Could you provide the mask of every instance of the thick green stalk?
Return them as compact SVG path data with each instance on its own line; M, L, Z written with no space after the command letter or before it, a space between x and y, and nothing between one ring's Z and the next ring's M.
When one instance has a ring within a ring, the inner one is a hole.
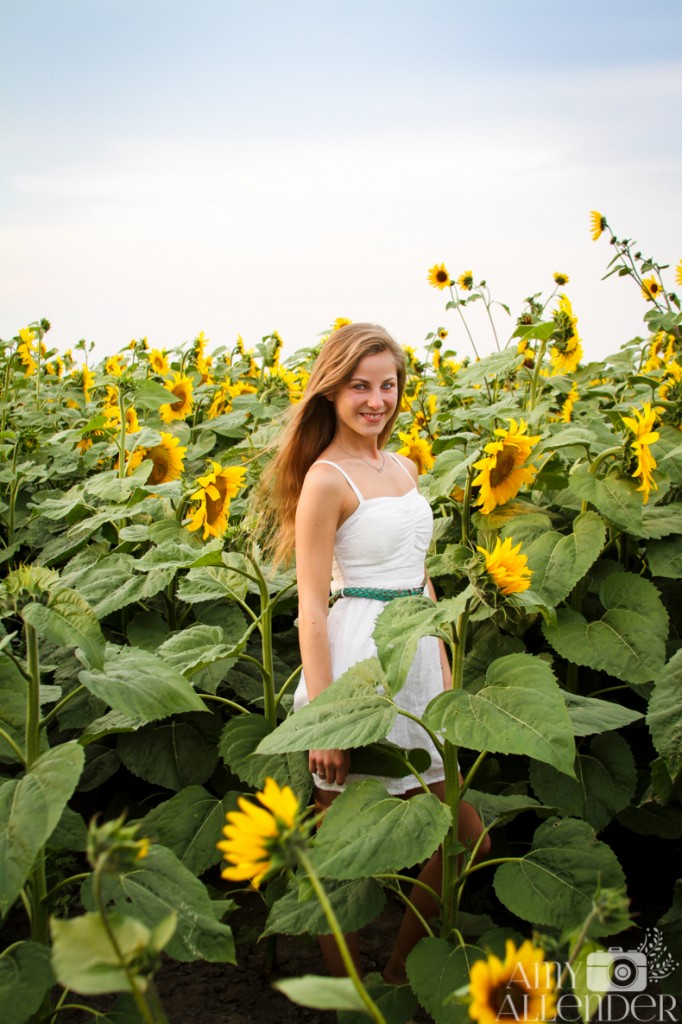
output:
M529 410L532 412L535 408L538 399L542 391L542 387L538 387L540 380L540 371L546 350L547 342L544 338L541 342L539 350L536 355L535 366L531 382L531 390L529 404Z
M26 749L25 765L28 772L40 754L40 665L37 633L33 627L25 622L24 631L28 672L27 689ZM45 866L45 851L43 846L38 852L26 885L31 909L31 939L47 946L49 940L47 906L45 900L47 889Z
M366 1008L367 1013L379 1024L386 1024L384 1016L367 991L357 971L341 928L330 901L306 853L301 848L298 852L298 859L312 886L331 930L348 976L351 980L356 991Z
M102 894L101 879L106 860L106 853L97 860L93 874L93 893L98 912L110 943L118 959L120 966L126 977L137 1009L145 1024L168 1024L166 1016L157 998L157 1006L152 1010L143 992L137 983L137 979L127 963L108 919L106 908Z
M125 479L127 469L126 460L126 410L124 397L122 388L118 387L118 400L120 420L120 426L118 443L119 453L119 471L118 473L119 479Z

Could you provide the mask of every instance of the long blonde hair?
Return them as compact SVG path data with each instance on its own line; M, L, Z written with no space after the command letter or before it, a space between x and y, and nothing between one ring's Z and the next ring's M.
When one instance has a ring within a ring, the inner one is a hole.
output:
M390 435L399 412L406 379L405 355L401 347L383 327L368 323L354 323L345 325L332 333L316 359L302 399L292 409L289 420L282 433L276 454L264 472L258 499L260 510L257 532L267 553L272 556L275 564L290 561L293 554L296 509L305 477L310 467L333 439L336 429L336 418L333 403L326 398L351 379L358 362L367 356L390 350L395 360L397 375L397 399L395 411L385 425L378 438L379 448L383 447Z

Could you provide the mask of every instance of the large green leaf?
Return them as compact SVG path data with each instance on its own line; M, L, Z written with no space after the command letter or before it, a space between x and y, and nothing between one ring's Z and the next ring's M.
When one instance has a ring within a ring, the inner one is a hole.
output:
M569 486L573 493L583 501L587 501L595 507L598 512L620 529L636 536L641 536L642 520L642 498L636 489L636 485L631 479L614 476L610 476L600 479L591 474L588 467L582 463L569 477Z
M0 785L0 915L4 915L14 902L31 870L38 852L47 841L58 824L67 802L75 790L84 760L84 752L77 742L71 741L51 749L41 755L22 778L11 780Z
M658 506L648 506L643 509L641 531L634 536L646 538L660 538L682 533L682 504L678 503Z
M682 650L678 650L656 678L655 685L649 703L647 721L655 748L664 760L672 779L676 779L682 769Z
M531 765L531 784L536 795L543 803L555 805L563 815L583 818L597 831L602 831L614 816L628 805L634 794L637 781L637 775L633 756L627 741L614 732L596 736L590 743L588 750L580 754L576 761L576 780L570 779L548 766L535 763Z
M572 776L575 751L572 727L561 693L551 668L544 660L527 654L512 654L495 660L488 669L485 686L474 694L461 690L443 692L431 701L423 717L425 724L454 744L476 750L503 753L525 754L554 766L560 771Z
M677 536L669 539L649 542L646 547L646 555L651 574L655 577L678 579L682 578L682 536Z
M138 570L138 560L127 554L115 553L98 560L79 575L74 585L77 590L92 607L98 617L102 619L113 612L146 598L153 596L164 586L165 576L159 573L142 574Z
M658 428L659 438L654 447L654 453L659 468L669 476L673 484L682 487L682 444L680 440L680 430L665 423Z
M66 988L85 995L96 995L110 992L131 991L129 977L121 963L119 954L110 940L113 933L119 951L127 961L137 957L142 963L146 952L150 958L164 946L172 932L175 917L171 912L155 933L143 923L129 915L108 914L106 929L99 913L87 913L67 920L51 919L50 924L53 948L52 962L58 981ZM143 992L147 986L147 978L138 974L138 982Z
M611 573L604 579L599 590L599 599L605 611L601 619L589 622L578 612L569 608L558 609L556 626L543 623L543 630L548 641L561 656L569 661L603 671L631 683L644 683L652 680L663 665L665 657L665 643L668 631L668 615L652 582L631 573Z
M574 735L579 737L616 730L642 718L642 714L615 702L569 693L565 691L563 695L572 724Z
M181 712L206 710L203 701L197 696L184 676L156 654L134 647L119 647L108 643L105 652L105 660L101 670L82 671L79 675L79 680L89 691L109 704L112 709L141 721L151 722Z
M410 1024L418 1008L418 1004L410 986L406 984L398 986L385 983L379 974L370 974L363 979L367 990L384 1018L387 1024ZM338 1024L367 1024L368 1018L366 1012L354 1011L338 1011L337 1016Z
M361 1011L365 1010L365 1005L350 978L333 978L315 975L304 975L300 977L280 980L273 983L274 987L298 1005L324 1010L352 1010Z
M533 590L550 606L555 607L568 596L574 587L600 555L605 543L606 529L602 518L596 512L586 512L575 519L572 533L565 537L554 531L545 532L525 549L529 567L533 572L532 583Z
M133 871L125 874L107 876L103 885L105 896L122 914L134 916L152 929L173 912L177 915L177 928L165 951L179 961L205 960L216 963L235 963L234 943L231 928L217 921L206 888L178 859L173 852L162 846L153 845L146 856Z
M396 708L389 698L376 691L387 683L379 659L372 658L355 664L308 705L292 715L273 732L262 740L258 747L259 755L312 749L350 749L367 745L386 736L395 720Z
M16 664L8 657L4 653L0 653L0 726L22 750L24 745L27 704L27 685ZM0 735L0 762L18 762L17 756L4 738Z
M20 941L6 948L0 956L0 1018L4 1024L24 1024L39 1008L45 994L53 983L54 978L50 964L50 952L46 946L33 941Z
M470 1020L467 1003L452 1000L453 993L468 987L470 970L476 961L485 958L483 951L475 946L455 946L443 939L427 937L421 940L409 955L406 963L408 979L420 1003L430 1014L436 1024L467 1024Z
M223 642L223 634L220 627L201 624L194 624L175 633L165 640L157 650L159 655L181 673L189 675L218 660L228 658L234 649Z
M173 719L160 725L148 725L136 732L121 734L118 741L118 751L123 762L132 773L152 783L177 791L187 786L206 782L216 767L218 755L212 735L208 737L197 721Z
M243 599L247 590L246 580L233 570L228 568L208 566L190 569L187 575L180 580L178 591L178 597L183 601L190 604L198 602L231 600L236 597Z
M337 882L326 880L324 887L342 930L346 933L356 931L376 918L382 910L385 902L385 893L381 883L369 878ZM331 928L320 905L308 885L306 893L307 899L302 899L298 882L293 880L282 898L275 902L268 917L264 935L279 933L293 935L307 933L311 935L331 934Z
M191 785L177 793L170 799L157 805L139 822L140 835L149 836L155 841L172 850L182 864L197 876L220 861L221 855L216 845L225 821L225 813L236 806L234 797L228 795L219 800L200 785Z
M496 895L512 912L536 925L550 925L555 928L568 929L579 927L591 912L594 897L598 890L608 888L621 889L624 885L624 876L620 864L610 848L596 839L593 829L585 822L569 818L548 820L537 829L530 852L498 867L494 880ZM609 934L609 924L593 925L593 934Z
M70 649L80 648L90 666L99 669L103 664L105 641L96 614L88 604L75 590L61 589L50 593L47 605L32 603L25 606L22 611L22 618L35 629L39 636L49 639L57 646Z
M524 356L513 347L502 351L494 353L472 363L466 368L459 372L457 378L458 387L478 385L482 385L486 381L490 381L498 375L505 376L514 370L523 362Z
M377 780L363 780L348 787L332 804L317 835L312 854L313 865L320 876L343 880L359 878L379 873L398 870L419 863L429 857L443 840L451 821L450 810L432 793L419 794L407 800L388 796L384 787Z
M219 744L219 753L226 764L241 780L253 787L261 789L267 776L272 777L281 785L290 784L287 760L279 753L266 756L255 752L260 742L273 732L272 728L261 714L241 714L227 722L222 732Z
M415 596L399 598L388 603L377 618L373 636L381 663L389 681L392 693L396 694L404 684L420 640L425 636L438 634L462 610L456 600L445 600L435 604L429 597Z

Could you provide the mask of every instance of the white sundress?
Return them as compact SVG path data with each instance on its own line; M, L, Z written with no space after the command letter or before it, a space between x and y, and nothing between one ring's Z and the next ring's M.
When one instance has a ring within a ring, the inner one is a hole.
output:
M365 499L348 474L337 463L319 460L336 468L345 478L358 499L359 505L336 532L332 574L332 592L344 587L367 587L385 589L413 589L423 585L425 556L432 536L433 518L430 506L415 486L401 496L388 496ZM372 636L376 621L386 602L360 597L338 599L329 612L328 627L333 679L337 679L355 663L378 655ZM421 715L429 702L444 689L438 639L424 636L420 641L405 683L396 696L396 704L416 715ZM427 784L444 780L444 771L441 758L429 737L417 723L399 715L386 738L403 749L425 748L433 761L422 777ZM376 776L392 795L402 794L420 785L413 775L399 779ZM294 696L294 711L310 703L302 674ZM321 789L341 792L345 787L316 778L315 785ZM366 777L358 774L348 774L347 783ZM395 461L412 481L409 472L395 456Z

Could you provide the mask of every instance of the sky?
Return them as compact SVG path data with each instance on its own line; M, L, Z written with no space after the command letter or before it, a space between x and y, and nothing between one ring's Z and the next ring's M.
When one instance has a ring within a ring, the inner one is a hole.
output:
M618 237L636 238L644 253L673 268L682 257L681 207L682 3L661 0L650 10L630 0L571 0L571 4L510 0L334 0L25 0L5 7L0 68L0 338L8 339L29 322L46 316L53 325L46 341L63 351L84 337L102 358L144 335L154 347L173 349L204 331L212 347L231 346L240 333L248 347L278 329L286 354L314 344L337 316L382 323L403 343L420 347L427 332L444 325L459 357L474 354L460 320L426 279L428 268L443 261L453 278L470 269L513 314L494 306L499 337L506 342L526 296L552 292L554 271L565 273L587 359L601 359L641 332L647 305L632 281L615 277L600 281L612 254L607 238L590 239L589 211L603 212ZM479 304L466 312L480 355L493 350L493 337Z

